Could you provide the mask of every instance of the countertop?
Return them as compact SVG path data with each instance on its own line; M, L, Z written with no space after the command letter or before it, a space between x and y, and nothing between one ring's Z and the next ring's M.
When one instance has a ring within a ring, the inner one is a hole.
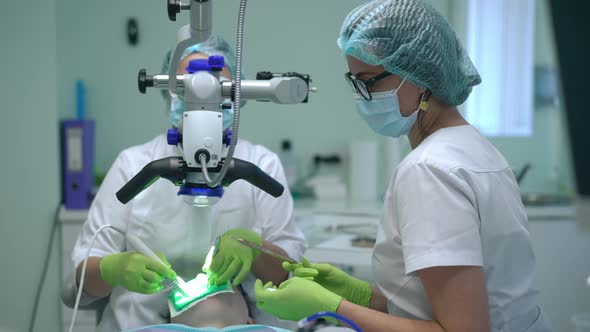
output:
M355 215L366 216L368 217L373 216L379 219L383 207L383 203L379 201L363 202L356 202L352 203L346 200L321 201L310 199L295 200L294 209L294 213L296 217L301 217L312 214ZM571 204L565 205L529 206L525 206L526 212L530 222L538 220L560 220L558 219L570 220L576 218L576 210L575 206Z
M336 216L340 215L349 216L370 217L379 218L382 210L382 202L377 201L371 202L351 202L347 200L326 200L322 201L311 199L294 200L294 214L296 218L299 218L311 215L331 215ZM552 205L548 206L525 206L529 221L533 222L539 220L570 220L576 218L576 210L574 205ZM63 205L60 210L59 217L60 222L64 224L76 224L83 223L87 217L88 210L66 210Z

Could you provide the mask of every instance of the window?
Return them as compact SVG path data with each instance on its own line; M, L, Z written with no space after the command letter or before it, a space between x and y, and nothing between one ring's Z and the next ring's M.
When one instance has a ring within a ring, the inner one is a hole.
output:
M468 121L480 129L483 134L490 136L527 136L532 135L534 51L534 0L468 0L467 50L482 78L482 83L474 89L465 106L464 113Z

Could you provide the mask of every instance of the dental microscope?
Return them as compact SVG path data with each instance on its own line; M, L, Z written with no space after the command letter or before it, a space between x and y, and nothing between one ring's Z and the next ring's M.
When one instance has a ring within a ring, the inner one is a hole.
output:
M243 25L246 1L241 1L238 22L236 77L233 81L220 81L219 73L225 67L225 59L218 55L212 55L207 59L191 60L187 69L188 74L180 75L176 73L183 51L188 47L206 41L211 34L212 20L212 0L168 0L168 18L175 22L177 14L184 10L190 12L190 23L179 29L177 35L177 43L172 53L168 73L148 75L145 69L140 70L138 76L139 91L145 95L147 88L165 89L181 97L185 107L178 128L170 128L167 133L168 144L178 146L182 152L182 156L159 159L149 163L115 194L121 203L126 204L158 179L164 178L181 187L177 195L182 195L185 202L196 207L205 207L215 204L223 195L225 187L237 180L244 180L275 197L282 195L284 189L281 184L254 164L232 157L238 138L241 100L269 101L279 104L292 104L308 102L308 93L316 89L310 87L311 79L309 75L294 73L277 74L268 72L258 73L256 80L242 80L240 76L242 57ZM222 109L232 107L226 100L231 100L234 106L233 127L224 130L222 123Z

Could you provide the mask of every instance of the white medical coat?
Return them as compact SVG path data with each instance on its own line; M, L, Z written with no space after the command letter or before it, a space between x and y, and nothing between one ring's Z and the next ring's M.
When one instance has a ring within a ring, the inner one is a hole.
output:
M216 237L233 228L246 228L261 234L263 238L284 249L290 257L299 260L304 252L306 245L303 235L293 222L293 203L279 158L267 148L239 139L233 156L255 164L285 186L285 192L279 198L275 198L246 182L239 180L227 187L223 198L215 205L209 208L197 208L184 203L181 196L177 196L178 187L164 179L158 180L126 205L121 204L114 194L149 162L166 157L182 155L178 147L167 145L165 136L161 135L145 144L129 148L120 153L105 178L89 211L89 215L78 238L72 253L73 264L76 268L85 258L92 236L101 225L110 224L121 230L139 237L154 251L164 253L177 273L186 280L191 279L199 272L207 254ZM116 331L150 325L167 323L168 310L166 300L167 292L146 295L130 292L121 287L115 287L112 292L97 331ZM90 256L101 256L132 250L121 233L107 229L99 235ZM276 325L276 321L250 304L255 320L262 324ZM253 282L254 278L251 274L242 284L249 295L249 303L254 304ZM84 294L83 304L97 299Z
M433 320L433 312L422 284L415 272L421 269L438 266L481 266L485 271L492 331L546 331L547 327L537 302L533 282L535 259L529 235L527 215L521 202L519 190L512 171L505 159L474 127L467 125L441 129L429 136L401 162L393 174L385 199L385 205L377 241L373 255L373 271L377 285L388 300L388 311L393 315L414 319Z

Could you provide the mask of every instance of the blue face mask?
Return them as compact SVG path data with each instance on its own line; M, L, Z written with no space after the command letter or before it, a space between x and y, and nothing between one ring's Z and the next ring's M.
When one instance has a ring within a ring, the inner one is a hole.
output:
M181 118L184 111L184 102L180 100L178 96L173 94L171 97L171 111L169 115L169 121L172 126L178 127ZM228 103L233 106L229 109L223 109L222 114L223 128L226 129L230 128L233 123L233 114L234 116L233 104L230 99L226 99L223 103ZM220 81L230 80L224 77L220 77Z
M355 99L357 111L375 133L382 135L396 138L408 134L416 120L418 112L416 111L406 118L401 114L399 104L397 93L405 80L404 80L397 89L388 91L371 93L372 100L368 101L359 94L355 94Z

